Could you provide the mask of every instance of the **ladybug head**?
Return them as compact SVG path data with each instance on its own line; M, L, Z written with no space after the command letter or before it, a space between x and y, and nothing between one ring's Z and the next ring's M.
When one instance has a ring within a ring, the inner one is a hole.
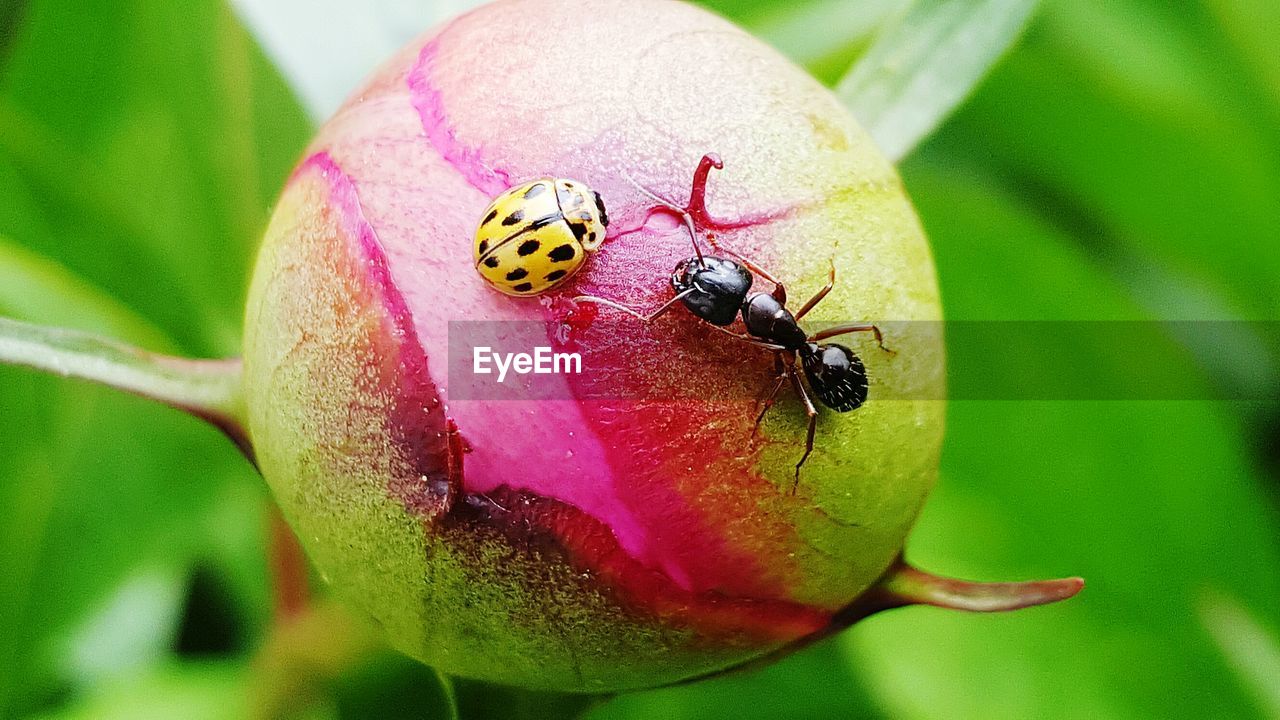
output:
M602 198L599 192L592 191L592 193L599 216L601 224L607 228L609 224L609 218Z

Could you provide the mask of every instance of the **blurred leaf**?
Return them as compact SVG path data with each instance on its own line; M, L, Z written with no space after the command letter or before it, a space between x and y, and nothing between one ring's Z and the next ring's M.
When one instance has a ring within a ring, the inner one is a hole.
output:
M373 660L355 668L342 678L337 688L337 702L342 718L377 718L408 717L435 720L484 720L485 716L460 716L450 682L440 674L403 654L387 649ZM500 713L489 717L505 720L515 720L516 716L510 713Z
M272 199L309 136L308 124L279 79L228 10L214 0L175 5L134 0L73 3L33 0L26 9L26 23L0 80L0 196L0 233L60 262L159 324L190 355L226 354L238 348L243 297L250 263Z
M177 564L138 569L116 589L103 605L92 612L67 634L65 641L53 647L61 669L76 686L87 686L106 680L134 674L159 660L170 643L172 630L177 624L186 577L185 569Z
M482 720L491 718L505 720L576 720L583 717L589 710L604 701L602 697L585 694L533 691L458 678L450 680L451 695L456 706L455 720Z
M1085 0L1048 2L1018 51L993 74L980 96L958 113L937 141L951 153L1008 179L1012 190L1088 250L1121 281L1145 283L1131 288L1168 318L1274 319L1280 315L1280 243L1275 242L1280 178L1280 124L1274 106L1263 99L1274 90L1249 81L1255 75L1236 60L1241 51L1219 32L1223 28L1197 6ZM1159 271L1154 285L1144 274L1153 268Z
M996 62L1018 38L1037 4L1035 0L914 0L896 21L885 25L867 51L839 83L835 91L892 160L900 160L941 123L945 117L969 95Z
M201 550L189 541L185 547L155 542L158 534L171 538L171 525L189 517L190 502L203 496L173 486L183 462L181 445L168 452L170 471L150 479L138 468L165 466L164 449L136 467L128 463L152 447L145 430L157 420L174 423L173 413L106 391L6 368L0 374L5 383L0 470L15 481L4 484L0 505L21 520L8 525L0 535L0 631L0 708L5 706L7 692L19 692L18 681L33 683L37 693L17 703L37 702L39 692L51 692L59 681L86 683L134 669L159 656L170 640L186 578L186 562ZM100 290L92 287L58 264L0 238L0 315L35 318L104 333L163 350L173 345L159 331ZM94 436L129 433L110 453L98 451ZM209 432L185 419L178 428L177 440ZM138 420L138 426L116 424L96 415L104 411L116 419ZM223 477L234 476L234 458L225 459ZM132 501L136 516L124 527L123 520ZM94 544L82 544L83 532L94 538ZM32 438L32 427L46 430ZM97 483L110 482L109 492ZM216 463L208 467L216 479Z
M0 236L0 315L15 318L38 319L43 323L63 327L98 331L110 337L155 351L172 351L172 343L154 326L105 292L91 286L58 263Z
M1261 625L1258 619L1230 598L1211 593L1202 601L1201 618L1206 629L1217 643L1230 665L1236 670L1243 685L1254 693L1259 706L1269 718L1280 718L1280 643L1274 633Z
M844 0L812 0L806 3L779 3L757 4L758 13L741 19L744 26L797 62L811 69L845 58L844 66L838 69L841 75L851 66L857 54L861 54L885 22L895 19L911 0L866 0L852 4Z
M37 706L64 688L92 681L132 664L154 657L172 641L189 570L196 561L210 555L206 515L237 485L253 482L242 458L215 431L194 420L135 398L14 369L0 370L0 449L0 506L11 520L0 529L0 646L0 707L12 711ZM128 626L120 621L122 613L135 623L125 646L113 646ZM136 593L139 572L149 567L160 568ZM256 502L262 503L262 491L255 488ZM240 531L255 531L241 520Z
M1276 518L1252 476L1250 460L1227 405L1201 402L1024 402L952 402L941 482L907 548L912 561L942 574L988 579L1021 579L1080 574L1090 583L1079 597L1062 604L1005 616L970 616L920 607L887 613L851 630L847 641L881 703L903 718L1247 716L1254 705L1199 624L1199 599L1207 589L1225 592L1274 621L1280 581ZM942 156L910 163L903 170L935 245L949 316L954 319L1138 319L1147 314L1072 243L1020 205ZM1045 372L1069 372L1078 364L1108 362L1118 377L1141 381L1149 365L1188 362L1173 339L1139 357L1118 358L1103 344L1082 347ZM951 373L1000 375L1022 349L1011 346L995 356L953 358ZM1190 371L1187 384L1205 382Z
M19 29L25 8L26 0L5 0L0 5L0 68L2 68L8 54L9 49L13 43Z
M843 720L874 720L884 716L868 696L859 672L842 654L837 643L826 641L770 666L747 673L731 674L718 679L646 692L619 696L585 715L586 720L613 720L662 718L666 720L710 720L724 718L739 720L773 720L777 718L839 718Z
M103 333L154 349L211 355L237 348L243 288L267 208L309 132L301 112L228 11L212 0L175 5L97 0L72 4L41 0L29 3L0 82L0 236L0 313L36 322L55 323ZM0 534L0 716L25 715L73 692L134 678L172 644L194 564L213 564L253 628L263 623L265 575L260 540L264 491L242 458L216 431L173 411L101 389L7 368L0 370L0 507L7 519Z
M1270 0L1208 0L1205 4L1214 22L1210 24L1222 29L1230 45L1245 67L1252 71L1255 81L1247 84L1266 96L1272 105L1272 119L1280 118L1280 56L1274 45L1274 29L1280 22L1280 6Z
M242 720L248 716L244 688L247 674L244 668L232 663L175 663L136 678L110 684L87 698L62 711L41 715L41 720L171 720L175 718L186 720Z
M254 660L254 673L248 689L251 699L251 716L262 719L339 717L354 718L417 717L438 720L459 720L452 683L428 667L390 649L381 633L366 618L333 601L317 601L300 614L276 623ZM466 716L466 720L480 720L487 717L520 718L516 708L501 706L499 714ZM509 697L508 689L488 687L490 696ZM545 713L541 717L559 717Z
M428 2L409 0L319 0L230 0L304 103L313 119L319 121L331 115L361 80L412 38L434 26L480 4L484 0L435 0Z

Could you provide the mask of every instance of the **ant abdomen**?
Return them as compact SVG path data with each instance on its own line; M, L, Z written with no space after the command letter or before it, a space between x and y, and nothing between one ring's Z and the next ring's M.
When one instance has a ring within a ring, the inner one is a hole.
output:
M861 406L867 399L869 387L866 371L861 359L849 349L839 344L818 345L814 343L807 343L800 351L801 365L814 393L824 405L838 412L849 412Z

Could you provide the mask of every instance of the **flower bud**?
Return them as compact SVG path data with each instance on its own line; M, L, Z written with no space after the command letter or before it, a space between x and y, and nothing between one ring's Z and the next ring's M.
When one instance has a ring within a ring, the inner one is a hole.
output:
M707 181L707 214L697 228L786 283L793 312L825 283L830 262L837 268L836 286L803 323L940 319L931 253L894 169L828 90L773 50L705 10L666 0L507 0L482 7L415 40L374 74L322 128L282 193L257 263L247 313L244 363L250 433L260 467L325 580L382 626L396 647L445 672L534 688L599 692L654 686L714 672L804 643L850 620L849 607L893 568L937 471L943 425L941 337L925 332L886 337L886 353L867 335L848 339L870 377L870 401L851 413L819 407L814 448L797 480L795 466L805 449L807 421L794 387L786 385L757 429L758 395L776 379L774 353L719 332L680 307L649 324L572 300L590 294L651 311L672 298L672 269L691 255L689 234L646 193L684 205L699 158L715 151L726 166ZM572 178L601 194L610 218L607 240L574 277L538 298L497 293L475 270L472 241L484 210L499 192L538 177ZM460 397L462 378L450 371L451 329L492 320L548 328L547 344L569 341L583 359L582 376L557 378L562 396L531 398Z

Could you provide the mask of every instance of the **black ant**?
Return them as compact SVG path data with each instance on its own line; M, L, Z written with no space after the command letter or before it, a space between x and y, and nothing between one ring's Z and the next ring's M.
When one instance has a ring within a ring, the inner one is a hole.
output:
M844 324L807 335L797 322L821 302L834 287L835 271L832 263L827 283L793 315L786 307L787 296L784 284L742 256L718 246L709 234L712 247L736 258L732 259L703 254L697 241L696 222L715 227L705 205L706 181L712 168L723 169L723 163L716 154L706 154L695 172L689 203L682 208L638 186L645 195L682 218L690 234L695 255L677 264L670 279L675 296L647 316L615 301L592 296L578 296L575 300L600 304L617 309L648 323L680 303L695 315L726 334L774 352L777 377L765 398L756 422L756 429L788 379L803 402L808 419L806 450L796 466L792 494L798 485L800 470L814 449L817 411L795 368L798 362L814 394L822 404L840 413L855 410L866 401L869 389L866 371L861 359L846 346L821 341L850 333L871 332L884 351L883 334L874 324ZM754 273L774 285L772 293L750 292ZM725 330L740 315L747 334Z

